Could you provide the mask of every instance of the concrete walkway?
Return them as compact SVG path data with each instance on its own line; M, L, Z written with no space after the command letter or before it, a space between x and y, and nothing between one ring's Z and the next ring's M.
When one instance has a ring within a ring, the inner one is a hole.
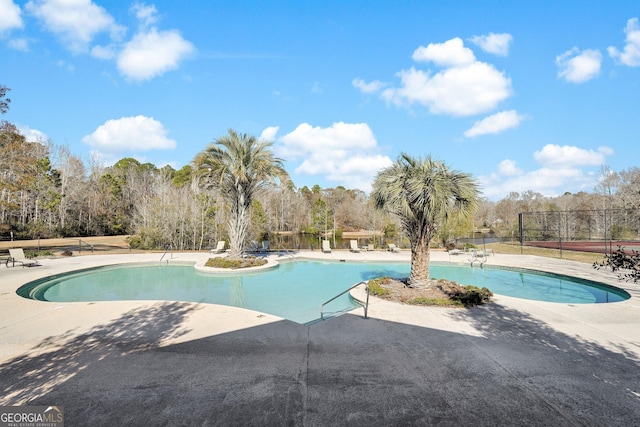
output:
M493 303L479 308L455 309L414 307L373 299L366 320L360 310L309 327L261 313L218 305L158 301L55 303L27 300L15 295L15 289L31 280L76 269L123 262L158 261L160 255L99 255L41 260L41 268L0 268L0 405L63 405L67 425L127 426L182 425L294 425L298 426L385 425L588 425L625 426L640 425L640 294L638 285L619 282L611 271L596 271L587 264L528 256L490 256L487 264L518 266L578 276L626 288L633 298L620 303L581 305L548 303L498 296ZM409 253L333 251L330 255L310 251L296 256L340 260L409 260ZM203 263L207 253L176 254L170 262ZM433 251L433 261L466 262L466 258Z

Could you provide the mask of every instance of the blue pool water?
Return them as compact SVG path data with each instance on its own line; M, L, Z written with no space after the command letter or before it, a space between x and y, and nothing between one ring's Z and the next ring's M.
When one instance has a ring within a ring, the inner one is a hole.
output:
M56 302L131 300L172 300L221 304L246 308L275 315L301 323L311 322L320 318L321 304L358 282L382 276L407 277L410 270L409 263L361 263L297 261L281 263L277 268L253 274L213 274L199 273L190 265L173 265L157 264L108 266L46 278L25 285L17 291L23 297ZM490 289L495 293L521 298L564 303L596 303L621 301L629 298L628 294L620 289L568 277L522 270L442 264L431 264L431 273L433 278L443 278ZM347 294L326 306L325 313L337 313L357 307Z

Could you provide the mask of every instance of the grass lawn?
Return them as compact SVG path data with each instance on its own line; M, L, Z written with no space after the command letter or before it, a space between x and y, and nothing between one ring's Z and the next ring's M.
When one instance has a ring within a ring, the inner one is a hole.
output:
M494 253L505 254L515 254L532 255L553 258L560 258L568 260L583 262L592 264L597 261L599 262L604 259L604 254L585 252L562 250L561 254L559 250L555 249L540 248L525 246L521 248L518 242L512 243L494 243L486 244L487 249L493 249Z

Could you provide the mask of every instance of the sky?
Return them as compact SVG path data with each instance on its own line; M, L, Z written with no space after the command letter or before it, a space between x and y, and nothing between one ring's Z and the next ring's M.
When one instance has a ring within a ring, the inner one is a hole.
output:
M15 124L28 139L64 146L87 163L97 160L108 166L125 157L178 169L190 163L195 155L230 129L270 141L296 186L344 187L369 192L377 172L393 163L401 153L441 160L455 170L471 174L479 182L483 197L497 201L514 192L534 191L550 197L582 191L593 192L604 166L616 172L640 165L640 1L401 1L358 0L348 1L196 1L0 0L0 84L9 87L10 110L1 118Z

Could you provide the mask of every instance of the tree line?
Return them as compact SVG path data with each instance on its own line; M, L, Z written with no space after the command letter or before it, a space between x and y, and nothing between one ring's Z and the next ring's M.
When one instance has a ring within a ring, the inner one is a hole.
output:
M229 239L228 218L233 214L233 206L216 185L212 185L211 175L201 171L203 152L194 157L194 162L177 170L169 166L160 167L131 158L123 158L111 166L105 166L94 158L85 163L65 146L59 146L50 141L29 142L12 123L0 121L0 238L7 239L12 234L16 239L103 235L130 235L130 246L144 249L161 248L168 244L182 250L207 248L214 242ZM266 240L272 233L337 234L346 231L369 230L381 232L388 241L401 242L404 238L400 221L396 216L374 209L375 201L363 191L343 187L325 188L318 186L297 188L293 182L286 180L270 181L256 189L248 208L249 220L246 225L246 240ZM558 197L546 197L536 192L512 193L498 202L480 198L474 213L469 219L456 218L438 225L434 240L443 244L451 240L469 236L477 229L490 229L496 236L517 238L518 213L549 210L640 209L640 169L634 167L618 172L602 166L600 183L592 192L568 193ZM7 113L10 101L6 96L8 89L0 84L0 113Z

